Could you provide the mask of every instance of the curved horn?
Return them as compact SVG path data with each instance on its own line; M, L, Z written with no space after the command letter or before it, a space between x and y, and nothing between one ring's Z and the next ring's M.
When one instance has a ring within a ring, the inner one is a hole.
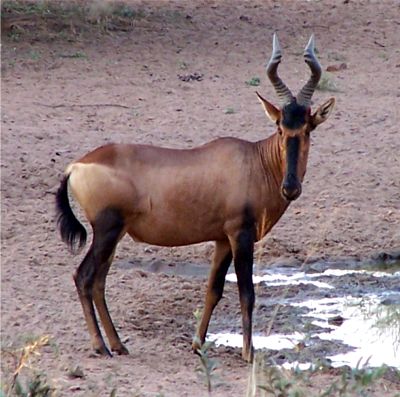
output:
M315 43L314 34L312 34L306 47L304 51L304 59L310 68L311 72L311 76L308 81L301 90L296 97L297 103L306 107L310 107L311 103L311 98L317 86L322 74L322 69L320 64L316 56L314 51L315 47Z
M277 73L277 69L282 57L281 49L279 43L276 33L274 33L273 40L273 48L271 57L269 62L266 67L268 77L270 80L279 98L283 105L289 103L293 100L293 96L291 92L287 86L283 82L280 78Z

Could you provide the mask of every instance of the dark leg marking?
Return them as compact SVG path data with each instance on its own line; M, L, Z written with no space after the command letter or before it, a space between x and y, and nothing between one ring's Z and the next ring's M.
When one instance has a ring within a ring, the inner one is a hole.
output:
M255 300L254 286L252 278L253 270L253 261L254 243L255 239L253 230L242 230L238 236L234 262L236 275L237 275L240 302L242 315L243 339L243 345L242 356L246 361L251 362L253 358L252 335L252 316Z
M109 269L115 248L122 235L124 224L123 219L119 211L112 209L106 209L97 216L92 226L94 235L92 245L83 261L75 273L74 278L78 293L82 306L94 350L99 353L105 355L112 356L105 344L99 328L94 309L93 302L95 302L107 334L110 339L112 347L118 351L122 345L112 323L104 298L105 280L107 273Z
M235 240L231 241L234 253L234 264L238 282L239 296L242 315L243 339L243 344L242 355L245 360L249 362L253 360L252 331L252 316L255 300L254 286L252 278L253 270L253 260L255 237L255 221L252 210L247 206L244 211L242 228L237 235Z

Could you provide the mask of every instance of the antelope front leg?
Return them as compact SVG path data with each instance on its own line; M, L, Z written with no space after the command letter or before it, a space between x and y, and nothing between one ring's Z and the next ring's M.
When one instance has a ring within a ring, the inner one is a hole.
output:
M241 310L242 314L243 340L242 356L245 361L252 362L254 351L252 343L252 316L255 299L254 288L252 277L254 242L254 233L252 229L246 229L239 232L237 237L231 240L232 249L234 254L234 264L237 277Z
M206 295L205 306L200 323L196 332L196 336L193 341L192 347L194 352L200 349L206 338L206 335L210 319L213 311L220 299L222 298L226 274L232 260L232 252L230 246L229 241L217 241L215 247L214 255L212 265L210 272Z

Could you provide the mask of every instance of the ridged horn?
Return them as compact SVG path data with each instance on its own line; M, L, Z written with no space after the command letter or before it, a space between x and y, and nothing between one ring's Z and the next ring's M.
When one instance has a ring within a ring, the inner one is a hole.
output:
M274 33L273 38L273 45L272 54L270 59L266 67L267 75L273 86L283 106L291 102L294 98L291 92L287 86L283 82L278 75L277 70L282 57L281 49L279 43L276 33Z
M312 34L306 47L304 51L304 59L307 64L310 68L311 72L311 76L308 81L301 90L298 94L296 98L297 103L306 107L310 107L311 103L311 99L321 77L322 69L320 64L316 56L314 51L315 47L315 43L314 34Z

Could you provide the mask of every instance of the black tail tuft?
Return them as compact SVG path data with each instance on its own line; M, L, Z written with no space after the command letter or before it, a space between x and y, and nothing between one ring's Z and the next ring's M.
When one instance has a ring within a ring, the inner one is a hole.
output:
M85 245L87 237L87 233L84 227L75 216L70 205L68 195L68 183L69 175L64 177L56 194L56 201L57 223L62 239L70 248L74 252L76 252Z

